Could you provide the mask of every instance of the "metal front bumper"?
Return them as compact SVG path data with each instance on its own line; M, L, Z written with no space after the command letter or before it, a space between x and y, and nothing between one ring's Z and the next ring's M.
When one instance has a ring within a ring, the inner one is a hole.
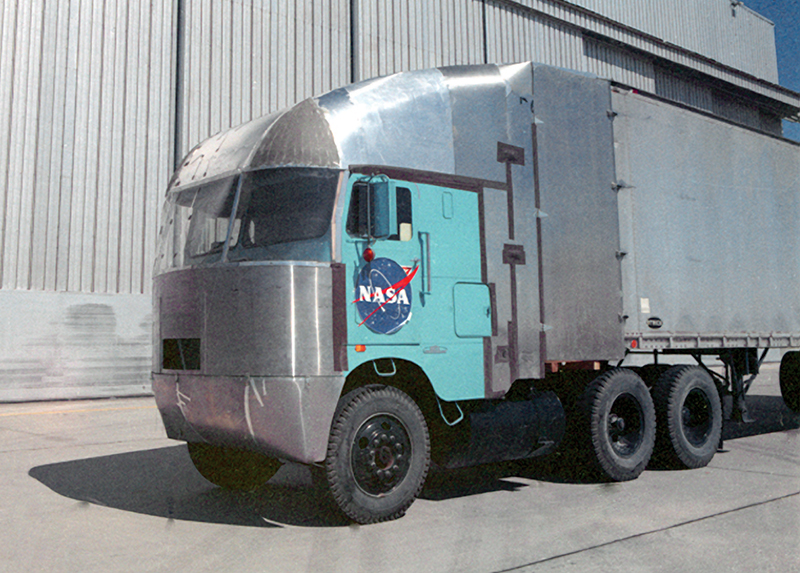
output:
M153 391L169 438L191 442L203 442L258 451L277 458L304 463L322 462L325 458L329 432L335 409L344 381L342 376L318 377L281 377L207 376L189 373L153 374Z

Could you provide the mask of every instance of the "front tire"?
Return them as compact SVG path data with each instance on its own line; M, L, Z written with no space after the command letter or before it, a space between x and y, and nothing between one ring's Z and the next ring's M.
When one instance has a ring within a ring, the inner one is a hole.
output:
M800 413L800 352L795 351L785 353L781 361L779 373L779 379L781 394L784 402L792 411Z
M665 372L653 389L653 398L657 416L656 453L657 457L669 466L693 469L706 466L715 455L722 429L722 407L718 391L710 375L698 366L676 366Z
M634 372L628 369L618 368L604 373L588 385L581 400L581 413L590 451L594 454L591 460L596 469L605 476L615 481L626 481L636 479L647 466L653 451L655 435L655 415L651 396L643 380Z
M272 478L281 466L281 462L276 459L254 452L212 445L205 443L187 443L190 457L195 467L204 478L215 485L226 489L250 491L259 488Z
M391 520L402 516L422 490L430 463L430 443L428 429L422 413L410 397L394 387L369 386L355 390L344 397L332 426L325 466L325 474L334 502L350 519L362 524Z

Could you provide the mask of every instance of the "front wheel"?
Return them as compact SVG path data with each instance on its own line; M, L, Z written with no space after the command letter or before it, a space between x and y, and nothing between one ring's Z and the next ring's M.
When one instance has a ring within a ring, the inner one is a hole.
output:
M785 404L789 408L793 411L800 413L800 352L795 351L785 353L781 361L779 373L779 381L781 394Z
M653 398L656 409L658 427L656 439L656 452L658 457L668 465L689 468L698 468L706 466L715 455L722 429L722 407L717 389L710 375L703 369L697 366L676 366L666 371L653 388Z
M265 484L269 479L273 477L281 466L281 462L276 459L254 452L212 445L205 443L188 443L188 450L192 461L199 473L210 482L223 488L235 490L254 490Z
M424 484L430 461L430 443L428 429L422 413L410 397L394 387L369 386L355 390L344 397L332 426L325 466L325 475L335 503L352 520L364 524L395 519L403 515L419 494Z
M588 438L588 446L594 455L591 459L596 469L609 478L616 481L625 481L637 478L647 466L653 451L655 435L655 414L651 396L643 380L634 372L628 369L618 368L604 373L588 385L581 400L581 412L585 434Z

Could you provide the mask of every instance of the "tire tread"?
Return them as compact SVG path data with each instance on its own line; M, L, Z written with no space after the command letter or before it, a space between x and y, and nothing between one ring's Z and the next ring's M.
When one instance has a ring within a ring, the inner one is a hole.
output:
M357 523L366 524L388 521L402 517L424 487L425 480L430 464L430 439L424 417L418 407L410 397L401 391L391 386L378 386L372 385L356 389L343 398L334 420L330 436L325 464L325 471L332 500L345 515ZM339 449L348 432L348 425L353 416L368 403L383 398L396 399L403 403L422 425L423 431L423 448L426 453L419 483L411 495L399 506L389 513L375 513L362 507L349 496L346 485L348 477L340 475L336 460Z

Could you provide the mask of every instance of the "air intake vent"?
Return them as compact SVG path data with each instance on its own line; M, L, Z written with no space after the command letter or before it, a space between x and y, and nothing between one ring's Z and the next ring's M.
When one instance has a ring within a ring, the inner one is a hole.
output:
M162 347L162 366L164 370L201 370L201 339L197 338L189 338L187 339L164 339Z

